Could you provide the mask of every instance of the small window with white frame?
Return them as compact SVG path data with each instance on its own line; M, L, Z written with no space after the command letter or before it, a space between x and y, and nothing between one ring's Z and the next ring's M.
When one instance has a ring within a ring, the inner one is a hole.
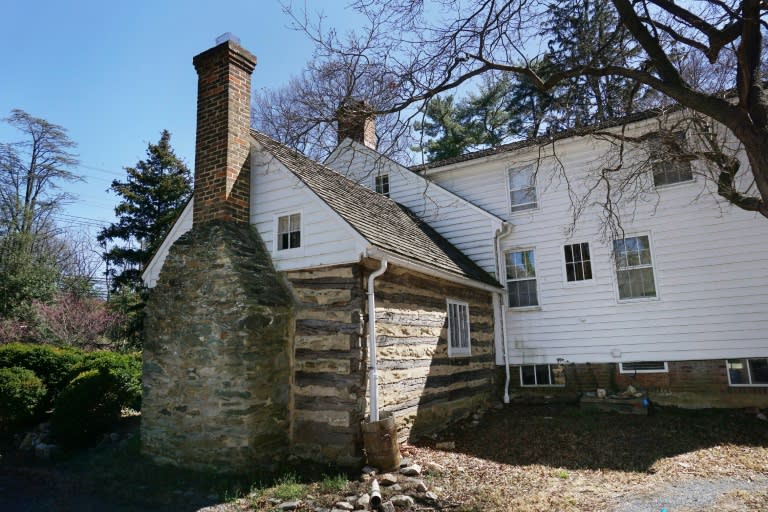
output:
M569 244L564 246L564 253L566 281L570 283L592 280L592 269L589 243L584 242L582 243Z
M648 373L668 373L668 366L667 362L661 361L637 361L635 362L624 362L620 363L620 373L625 374Z
M659 132L649 139L648 143L654 182L654 187L662 187L674 184L693 181L693 174L690 159L686 159L684 153L686 140L684 131L675 131L673 132Z
M520 383L522 387L560 387L565 386L565 369L563 365L541 364L534 364L532 365L523 365L519 367L520 377Z
M768 358L746 358L742 359L731 359L727 360L727 364L729 383L732 386L768 386Z
M280 251L297 248L301 247L301 213L293 213L288 215L279 216L277 220L277 244L276 249Z
M615 240L613 244L619 299L626 300L648 298L653 298L657 296L652 259L650 240L648 235L641 235Z
M539 306L537 286L534 249L514 251L507 252L505 256L507 280L508 302L510 308L519 308L535 306Z
M386 197L390 197L390 193L389 174L380 174L375 176L374 180L375 192L385 196Z
M447 299L447 313L448 357L467 356L471 356L469 308L468 303L451 299Z
M508 179L510 199L510 211L511 213L538 208L535 180L536 176L534 164L523 167L508 169Z

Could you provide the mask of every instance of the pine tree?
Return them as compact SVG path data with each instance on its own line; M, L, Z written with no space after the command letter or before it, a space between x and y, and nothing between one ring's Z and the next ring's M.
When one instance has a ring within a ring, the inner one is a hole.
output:
M122 240L124 244L111 246L104 256L110 267L113 290L125 285L137 289L141 287L140 274L162 242L191 196L192 191L190 171L183 161L176 156L170 144L171 133L164 129L157 144L149 144L146 152L147 158L138 162L135 167L126 167L127 179L123 182L116 180L112 182L110 189L123 199L114 210L119 220L100 231L96 239L104 245L115 240Z
M544 25L542 35L551 37L548 43L547 65L553 71L583 67L627 66L640 52L628 32L619 22L615 12L608 3L594 0L565 0L548 4L549 21ZM557 131L569 128L594 125L630 113L634 82L626 78L615 76L600 77L580 75L562 84L553 91L553 112L555 120L551 129Z

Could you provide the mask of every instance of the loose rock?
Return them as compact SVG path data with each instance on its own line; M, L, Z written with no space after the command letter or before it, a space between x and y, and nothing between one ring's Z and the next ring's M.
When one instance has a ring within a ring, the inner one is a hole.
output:
M408 508L413 506L415 503L413 498L407 495L394 495L390 500L393 504L400 507L404 507Z
M429 491L425 493L425 498L428 500L434 501L437 500L438 496L433 492Z
M390 501L386 501L381 504L380 509L381 512L395 512L395 508L394 504Z
M301 501L297 500L298 501L290 501L281 503L278 505L278 509L283 510L294 510L298 508L301 504Z
M425 492L429 489L423 481L418 481L416 484L416 488L417 492Z
M347 501L341 501L334 504L334 508L337 509L345 511L350 511L354 510L354 506L350 503Z
M368 465L367 465L363 467L361 471L364 474L378 473L378 469L372 466Z
M356 502L356 505L360 508L367 509L370 503L370 495L367 493L365 493L359 497Z
M421 466L418 464L413 464L409 466L400 469L400 473L407 476L417 476L421 474Z
M387 473L380 475L379 480L380 485L385 486L389 486L393 485L397 483L398 479L396 475L391 473Z
M445 441L443 442L439 442L435 444L435 448L439 450L451 450L455 449L455 442L453 441Z
M441 465L437 463L433 462L429 462L428 464L427 462L426 468L430 473L434 473L439 474L445 472L445 468Z

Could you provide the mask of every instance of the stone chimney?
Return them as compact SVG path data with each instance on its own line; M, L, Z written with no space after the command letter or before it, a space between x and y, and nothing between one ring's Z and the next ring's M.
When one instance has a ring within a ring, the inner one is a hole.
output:
M367 147L375 150L377 146L378 141L375 128L375 116L373 113L373 108L366 102L362 100L352 99L346 99L337 112L338 133L337 134L339 145L345 138L349 138L355 141L363 144Z
M193 62L198 74L197 124L195 158L194 202L193 225L199 225L218 220L246 223L250 222L250 158L251 76L256 64L256 57L240 46L236 37L226 34L216 41L224 41L194 57Z

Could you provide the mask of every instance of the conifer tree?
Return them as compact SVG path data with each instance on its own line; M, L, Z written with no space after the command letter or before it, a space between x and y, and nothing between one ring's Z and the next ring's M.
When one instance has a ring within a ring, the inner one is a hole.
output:
M164 129L157 144L149 144L146 151L147 158L138 162L135 167L126 167L127 177L125 181L113 180L110 189L122 199L115 209L118 221L101 230L97 237L98 241L105 245L119 239L123 243L111 246L104 256L110 268L113 290L126 285L134 289L141 288L140 274L162 242L191 196L192 191L190 170L174 152L170 144L171 133Z

